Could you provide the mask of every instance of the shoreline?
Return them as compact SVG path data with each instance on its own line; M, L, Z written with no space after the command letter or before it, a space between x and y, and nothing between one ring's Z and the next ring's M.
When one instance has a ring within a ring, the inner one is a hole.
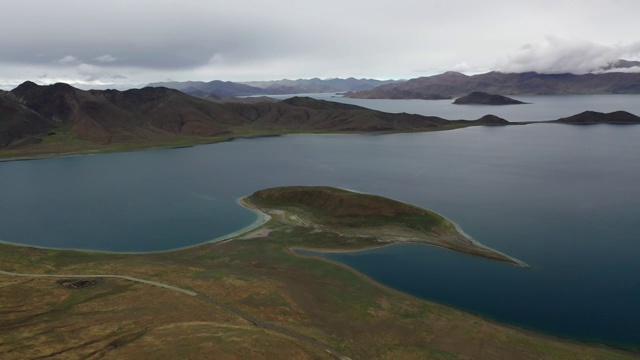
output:
M126 255L137 255L170 253L194 248L211 244L219 244L228 242L240 237L246 235L268 223L273 217L246 202L248 195L236 198L236 204L254 213L257 217L253 222L246 226L227 234L202 242L190 245L165 250L149 251L114 251L93 249L71 248L52 247L26 244L7 241L0 239L0 244L14 246L47 250L68 251L101 254ZM364 251L382 248L390 246L409 243L436 246L444 249L482 258L488 260L506 263L525 268L531 267L527 264L520 260L493 249L479 242L464 232L458 224L439 214L437 214L453 224L458 234L467 240L473 245L490 251L505 257L508 261L459 250L452 249L445 246L436 244L416 241L392 242L355 249L321 249L315 248L293 247L290 249L304 249L318 252L329 253L348 253ZM356 191L352 191L361 194L368 194ZM408 205L415 206L415 205L407 203Z
M257 215L256 220L244 227L233 232L199 243L166 250L148 251L129 251L125 252L91 249L69 248L52 247L33 245L0 240L0 244L5 245L46 250L67 251L102 254L121 255L138 255L155 254L168 253L195 248L201 246L226 242L252 231L262 226L271 220L271 216L260 211L243 205L244 196L236 199L236 203Z
M524 268L530 267L527 263L523 261L487 246L476 240L462 230L458 224L446 217L429 209L425 209L413 204L403 201L393 200L415 208L421 209L440 217L454 226L455 233L470 244L470 248L457 248L449 246L444 243L421 241L385 241L379 244L359 249L348 249L344 250L340 249L316 250L320 252L354 252L380 248L393 245L410 243L430 245L439 247L444 249L482 258L489 260L501 262ZM377 195L367 193L344 188L336 188L358 194L377 196ZM241 205L258 210L252 204L242 201ZM482 250L489 253L482 253ZM304 225L309 226L306 222Z
M463 237L471 242L475 246L489 250L507 258L513 262L517 266L525 268L531 267L525 262L509 255L492 248L476 240L464 231L460 226L460 225L448 218L440 214L438 214L454 225L457 232Z
M74 151L46 152L31 154L19 155L4 157L0 154L0 162L27 161L82 156L110 154L123 153L169 149L176 149L193 147L203 145L210 145L244 139L266 138L290 135L323 135L327 136L340 135L382 135L412 133L423 133L443 131L448 131L475 126L483 126L486 124L466 124L453 124L449 126L442 126L435 129L431 128L423 128L412 130L406 130L371 132L334 132L312 131L289 131L258 134L245 134L239 133L233 136L224 137L215 139L203 139L190 141L185 144L166 145L158 144L127 149L120 149L98 148ZM135 146L140 144L133 143L129 144L118 144L124 146L131 145ZM0 149L0 153L5 150Z
M578 338L567 337L546 332L540 329L532 328L522 324L491 317L490 314L480 313L431 299L417 296L382 283L370 277L366 274L346 264L326 258L320 255L307 255L296 252L295 249L315 251L322 253L344 253L365 251L396 245L400 243L391 243L378 246L344 250L338 249L330 249L326 250L314 248L295 247L285 247L286 252L296 257L320 260L342 268L350 272L361 280L379 288L422 301L431 302L464 313L468 313L497 325L506 326L519 331L524 331L532 335L578 344L590 344L637 354L628 348L615 346L598 342L597 340L591 341ZM272 217L255 208L250 208L244 201L245 197L237 198L237 203L257 214L258 218L251 224L230 234L224 235L216 241L210 241L183 248L157 252L131 253L121 253L67 249L59 249L43 248L54 250L66 250L119 255L141 255L157 253L165 253L212 244L220 244L237 239L240 235L247 234L266 224ZM16 246L16 244L0 241L0 243ZM56 275L48 274L42 274L48 277L56 277ZM424 243L419 244L442 247L437 245ZM17 245L26 247L39 248L43 247Z
M295 252L294 249L308 250L320 252L335 253L343 253L363 251L380 248L381 247L372 248L358 250L336 251L328 251L297 247L290 247L286 249L288 253L294 256L302 258L319 260L347 270L362 280L372 285L394 293L409 297L416 300L428 302L464 313L470 314L483 320L500 326L504 326L517 331L521 331L537 337L542 337L575 344L586 344L623 351L635 355L639 353L633 350L635 349L622 346L616 346L604 343L594 339L583 339L560 335L556 335L533 327L528 327L524 324L502 320L492 317L488 314L473 311L469 309L460 308L450 304L429 298L423 298L403 291L382 283L362 272L346 264L317 255L306 255ZM380 247L390 246L398 244L388 244ZM422 245L433 245L427 243Z

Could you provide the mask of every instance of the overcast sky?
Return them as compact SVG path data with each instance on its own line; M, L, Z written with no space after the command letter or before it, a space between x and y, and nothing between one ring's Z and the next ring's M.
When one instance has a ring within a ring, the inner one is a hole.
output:
M170 80L221 80L238 81L320 77L412 78L453 70L470 74L496 70L511 72L531 71L584 73L619 58L640 60L639 0L491 0L477 1L395 0L391 1L367 0L261 0L108 0L22 0L3 2L0 11L0 88L11 88L27 79L43 84L62 81L85 87L123 87Z

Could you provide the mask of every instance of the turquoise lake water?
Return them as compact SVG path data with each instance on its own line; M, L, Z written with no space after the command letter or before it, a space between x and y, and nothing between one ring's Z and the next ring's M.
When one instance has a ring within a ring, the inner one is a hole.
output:
M257 216L236 204L237 198L264 188L289 185L330 185L381 195L419 205L447 216L480 242L527 262L532 268L524 269L424 245L408 244L356 253L327 255L357 269L383 283L415 295L451 305L503 321L563 336L640 349L640 126L603 125L583 126L542 124L511 127L476 127L443 132L372 136L350 135L296 135L271 138L244 139L190 148L0 163L0 241L58 248L75 248L127 252L161 251L202 243L249 225Z

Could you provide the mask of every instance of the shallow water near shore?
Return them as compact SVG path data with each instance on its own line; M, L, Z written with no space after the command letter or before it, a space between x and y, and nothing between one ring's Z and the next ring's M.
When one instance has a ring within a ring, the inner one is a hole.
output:
M640 126L579 126L540 124L514 127L476 127L443 132L371 136L349 135L302 135L240 140L191 148L0 163L0 240L36 246L130 252L160 251L194 245L228 234L252 223L257 215L237 204L235 199L263 188L291 185L328 185L381 195L431 209L458 223L465 232L485 245L527 262L532 268L525 269L428 246L410 244L356 253L326 255L331 259L345 263L387 285L415 295L487 315L493 318L554 334L640 349L640 260L639 222L640 212Z

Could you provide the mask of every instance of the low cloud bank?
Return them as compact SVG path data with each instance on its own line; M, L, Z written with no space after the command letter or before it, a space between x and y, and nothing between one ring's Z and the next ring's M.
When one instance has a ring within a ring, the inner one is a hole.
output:
M602 68L623 58L636 58L640 53L640 41L625 45L621 44L608 46L580 40L570 40L552 36L547 36L543 44L527 44L497 63L496 70L509 73L535 72L549 74L567 73L582 74L594 72L602 72ZM622 69L626 72L635 72L640 71L638 67Z

